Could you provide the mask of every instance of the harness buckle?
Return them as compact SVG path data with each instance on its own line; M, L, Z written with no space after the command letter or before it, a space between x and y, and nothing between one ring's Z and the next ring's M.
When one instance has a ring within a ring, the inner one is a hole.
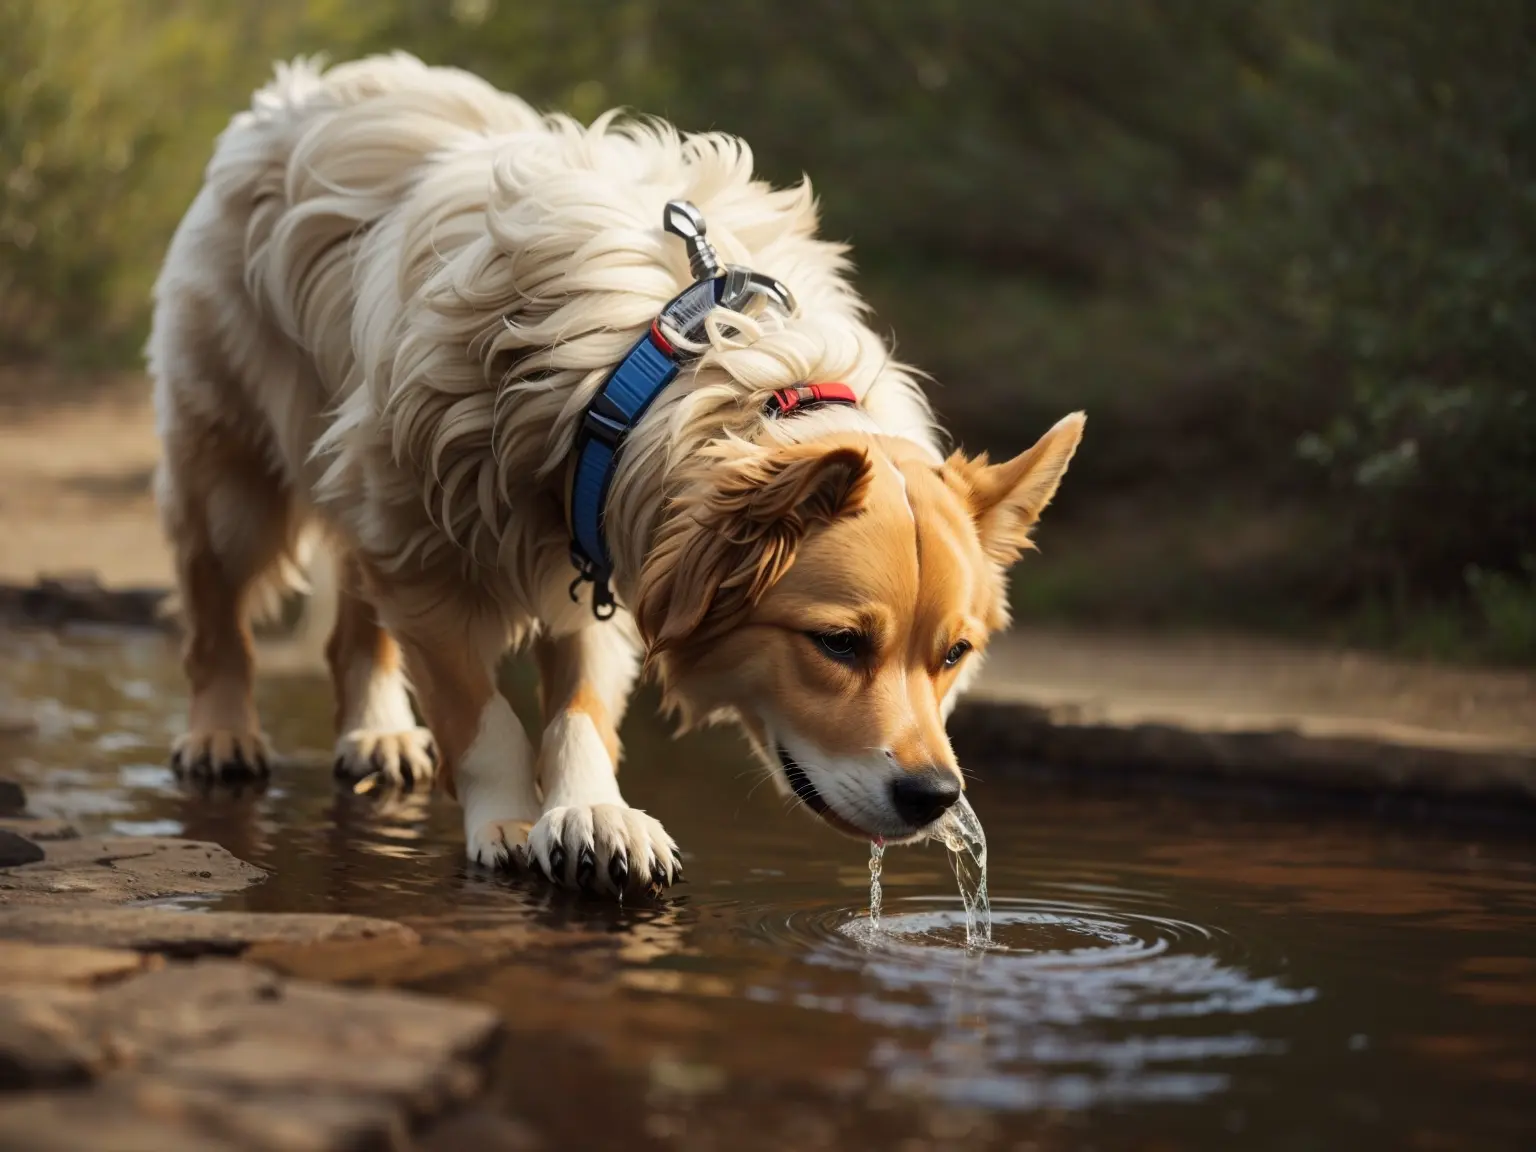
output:
M614 450L629 429L628 416L607 393L600 392L594 399L584 415L581 432L586 438L599 442Z

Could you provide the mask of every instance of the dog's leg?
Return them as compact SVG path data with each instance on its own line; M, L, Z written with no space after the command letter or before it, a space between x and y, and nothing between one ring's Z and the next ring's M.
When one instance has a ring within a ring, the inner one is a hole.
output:
M504 628L478 628L452 601L442 602L434 591L413 595L392 587L385 595L372 595L381 617L399 643L412 689L433 737L448 784L463 806L468 860L489 867L506 866L522 857L528 831L539 818L534 751L520 721L496 686L495 668L507 644ZM407 596L420 610L403 610ZM369 581L370 592L376 590L379 582Z
M625 803L615 778L619 753L617 728L639 669L637 645L618 622L586 627L565 636L539 638L535 643L545 724L539 755L539 777L544 797L544 812L529 838L529 856L554 882L617 894L661 888L673 882L681 868L676 844L657 820Z
M172 764L178 772L209 779L267 773L270 754L260 728L252 694L253 656L248 602L253 586L273 568L295 537L293 504L286 489L245 443L216 426L191 432L175 429L166 435L166 458L157 477L157 493L174 556L185 626L183 665L191 690L188 731L173 744Z
M326 648L336 700L337 736L335 770L339 777L355 780L376 776L397 787L430 780L436 771L437 755L429 730L417 724L410 704L398 645L379 622L376 612L363 594L359 566L350 556L342 563L336 622Z

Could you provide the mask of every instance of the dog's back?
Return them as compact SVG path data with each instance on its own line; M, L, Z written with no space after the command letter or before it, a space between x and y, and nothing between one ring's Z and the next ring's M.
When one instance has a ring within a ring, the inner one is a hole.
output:
M236 116L218 141L202 190L177 231L156 287L156 315L147 354L164 422L182 408L226 418L232 410L265 415L291 482L300 482L314 436L312 422L322 406L350 386L357 238L396 208L420 178L429 157L479 137L537 127L539 117L524 103L457 69L429 68L409 56L372 57L324 71L306 60L279 67L273 80L255 94L251 109ZM186 389L207 390L211 395L185 395Z

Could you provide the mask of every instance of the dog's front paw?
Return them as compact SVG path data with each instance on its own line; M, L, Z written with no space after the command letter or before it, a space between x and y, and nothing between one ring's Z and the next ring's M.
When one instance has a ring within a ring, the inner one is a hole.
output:
M247 779L267 776L269 772L270 752L263 736L257 732L222 730L194 731L182 735L173 746L171 764L177 775L205 781Z
M507 819L489 821L467 831L466 854L469 861L483 867L499 869L510 869L521 867L527 859L527 846L533 824L528 820Z
M334 770L337 778L355 782L355 791L369 791L374 787L409 788L415 784L430 782L437 771L438 756L432 736L426 728L416 727L395 732L379 732L366 729L356 729L342 736L337 743Z
M558 806L543 815L528 837L528 865L539 870L554 883L619 896L658 891L681 879L681 860L677 845L659 822L642 811L620 804Z

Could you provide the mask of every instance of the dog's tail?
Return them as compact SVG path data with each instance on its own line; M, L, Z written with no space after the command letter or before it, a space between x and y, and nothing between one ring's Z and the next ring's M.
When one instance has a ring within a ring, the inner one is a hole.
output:
M366 58L327 69L311 58L278 65L274 78L255 94L251 109L236 117L221 138L207 174L208 186L245 209L245 282L254 302L315 358L328 387L336 388L349 372L354 241L407 196L431 156L473 138L526 129L539 123L539 115L527 104L460 70L429 67L411 56L399 53Z

